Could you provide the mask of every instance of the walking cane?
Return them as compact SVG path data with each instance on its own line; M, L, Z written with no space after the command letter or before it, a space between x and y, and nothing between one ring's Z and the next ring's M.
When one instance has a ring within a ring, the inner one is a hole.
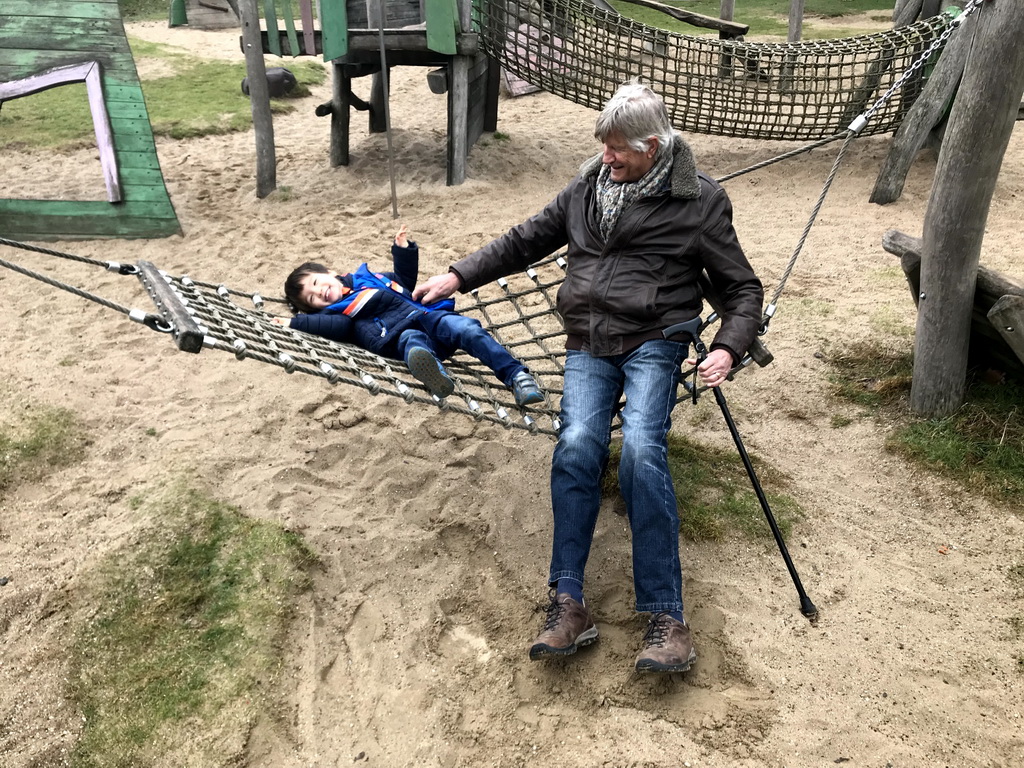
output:
M725 397L720 388L715 386L712 390L728 427L754 490L799 596L801 613L809 619L814 620L817 616L817 609L806 593L796 570L756 473L728 407ZM687 336L693 341L698 366L707 357L707 348L698 336L702 321L699 316L690 321L674 325L664 330L663 337L668 339L674 336ZM697 399L696 368L694 368L694 383L684 382L684 386L691 391L694 403Z

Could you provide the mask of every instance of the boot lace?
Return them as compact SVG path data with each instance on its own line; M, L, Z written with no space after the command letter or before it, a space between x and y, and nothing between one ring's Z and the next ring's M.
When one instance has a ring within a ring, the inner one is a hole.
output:
M550 600L549 604L545 608L547 615L543 629L543 631L549 631L555 628L559 623L567 607L557 601L556 591L552 589L549 594Z
M665 620L669 614L665 612L654 614L650 620L645 634L643 640L644 648L660 647L664 645L667 639L669 624Z

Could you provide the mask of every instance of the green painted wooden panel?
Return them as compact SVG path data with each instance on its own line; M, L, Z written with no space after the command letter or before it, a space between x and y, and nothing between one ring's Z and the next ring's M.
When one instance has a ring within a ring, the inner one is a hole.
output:
M151 136L147 135L120 132L114 136L118 151L129 152L152 152L154 147L154 143Z
M36 16L62 18L110 18L116 15L119 19L119 11L116 7L116 2L108 2L104 0L97 2L76 2L72 0L65 2L40 2L40 0L3 0L3 12L5 17L22 16ZM110 5L115 6L115 13L111 14Z
M0 80L6 81L28 77L59 66L94 61L100 62L105 102L111 126L123 200L114 205L102 199L107 193L98 167L96 177L97 200L77 201L0 199L0 235L16 239L49 240L90 237L158 237L182 232L162 175L142 90L124 31L117 0L0 0Z
M287 35L291 52L297 52L302 50L299 45L294 22L291 4L291 0L283 0L281 7L282 15L284 19Z
M83 54L99 52L115 52L122 47L117 39L107 34L91 34L87 33L79 34L59 32L57 33L38 33L30 36L0 37L5 48L12 50L22 49L27 50L52 50L66 52L79 52L80 60L86 60L90 57Z
M277 32L278 27L274 0L264 0L264 10L265 26L268 31ZM282 55L280 45L279 36L276 34L269 34L268 40L271 53L279 57Z
M154 171L158 174L160 173L160 165L155 153L148 151L129 151L123 147L119 147L118 158L119 167L122 171L122 179L124 179L126 169L144 169Z
M336 0L336 2L321 4L321 37L324 61L328 61L348 54L349 47L348 34L348 20L345 0Z
M426 28L427 46L430 50L444 54L456 55L456 31L458 27L458 11L455 0L424 0L424 5L426 20Z
M42 213L35 215L23 226L5 235L11 239L26 241L48 242L70 239L99 239L103 238L134 239L164 237L182 234L177 219L152 218L130 215L109 217L96 212L86 212L79 214L64 216ZM7 221L9 217L4 209L4 201L0 200L0 220ZM111 207L106 203L96 203L97 206L104 205ZM62 234L72 231L74 235Z
M4 49L4 41L0 40L0 63L5 81L29 76L54 67L81 63L94 60L100 62L105 82L110 78L125 82L138 82L137 72L131 55L127 53L112 53L94 52L84 56L82 52L54 50L37 50L31 51Z
M107 18L97 19L73 19L65 17L5 16L0 25L0 38L31 38L49 35L73 35L77 34L93 36L103 35L116 39L122 38L120 23L116 20Z

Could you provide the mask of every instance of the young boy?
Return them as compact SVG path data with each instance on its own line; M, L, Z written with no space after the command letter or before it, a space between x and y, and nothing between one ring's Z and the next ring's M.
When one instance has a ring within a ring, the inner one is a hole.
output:
M397 234L392 247L394 273L373 273L364 262L354 273L337 274L321 264L307 262L295 269L285 281L285 295L296 314L290 321L290 327L337 341L351 343L386 357L404 360L413 375L434 395L442 399L453 392L455 385L439 361L461 348L491 368L499 380L511 390L519 407L540 402L544 399L536 381L527 368L486 332L478 321L453 312L454 302L449 299L427 305L414 301L411 296L418 274L418 245L408 240L404 225Z

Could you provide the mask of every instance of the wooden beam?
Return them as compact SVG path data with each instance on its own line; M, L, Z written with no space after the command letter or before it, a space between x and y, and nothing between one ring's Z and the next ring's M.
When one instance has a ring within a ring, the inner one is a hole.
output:
M928 140L930 133L944 118L950 101L955 95L962 76L973 38L973 17L948 40L932 73L921 92L896 131L888 153L880 169L870 197L870 202L884 205L895 201L901 196L907 175L918 153Z
M749 33L749 25L741 24L665 5L654 0L623 0L626 2L657 10L678 20L696 26L728 33L732 36L740 36Z
M1014 295L1006 295L997 300L987 314L988 319L1007 344L1021 361L1024 361L1024 296Z

